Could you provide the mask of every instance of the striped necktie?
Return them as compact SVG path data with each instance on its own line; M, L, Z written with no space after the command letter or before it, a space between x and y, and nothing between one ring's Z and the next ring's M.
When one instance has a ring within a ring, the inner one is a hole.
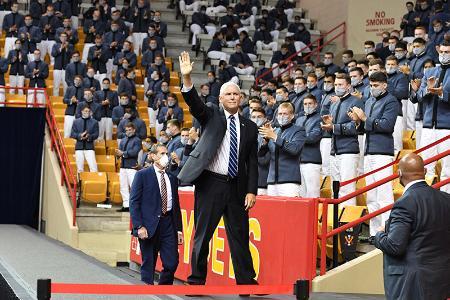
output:
M238 161L237 154L238 156L237 138L237 134L235 120L235 118L232 114L229 118L230 122L229 121L230 139L230 148L229 159L228 170L228 174L231 178L235 178L237 176L238 166Z
M161 204L162 212L163 214L167 213L167 188L165 178L165 173L164 171L160 171L159 170L161 178L160 176L161 185L160 189L161 197Z

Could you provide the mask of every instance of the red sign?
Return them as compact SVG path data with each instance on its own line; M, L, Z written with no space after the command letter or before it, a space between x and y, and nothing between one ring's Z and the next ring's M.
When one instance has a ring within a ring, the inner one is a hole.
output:
M250 249L258 282L262 284L292 284L299 279L313 279L316 274L316 266L317 242L316 238L317 222L317 204L315 199L285 198L260 196L257 201L256 206L251 210L249 222L250 233ZM234 284L234 272L225 232L223 220L221 220L210 243L207 284L224 285ZM176 275L177 279L186 280L190 273L190 264L194 233L194 197L192 192L179 192L183 224L184 244L179 246L180 261ZM133 237L131 243L131 250L130 257L131 261L141 264L141 259L138 239ZM161 265L159 260L156 268L160 270Z

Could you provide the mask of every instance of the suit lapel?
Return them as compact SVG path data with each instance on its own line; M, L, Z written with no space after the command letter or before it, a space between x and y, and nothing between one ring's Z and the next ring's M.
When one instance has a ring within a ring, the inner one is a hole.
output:
M244 145L246 138L246 129L243 118L242 116L239 116L240 132L240 138L239 151L239 155L240 157L243 150L241 149L243 149L245 144Z
M151 180L154 182L155 182L158 192L159 197L161 200L161 194L159 182L157 176L156 171L153 166L151 169L151 172L148 174L151 176Z

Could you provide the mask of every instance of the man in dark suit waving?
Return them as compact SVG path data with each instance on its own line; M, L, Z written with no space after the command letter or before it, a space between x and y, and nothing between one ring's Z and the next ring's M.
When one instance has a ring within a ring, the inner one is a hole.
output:
M257 145L257 126L251 121L240 116L238 112L241 96L239 87L231 82L224 83L221 88L219 98L221 108L211 103L205 104L199 97L191 80L192 64L188 52L182 52L180 58L180 67L183 80L182 94L192 114L199 122L202 127L202 134L195 149L191 152L184 166L177 177L182 181L195 184L195 207L194 211L195 225L194 247L192 253L192 273L188 278L188 284L205 284L207 272L207 259L209 252L209 242L222 216L223 216L235 272L236 284L256 284L255 273L249 248L249 233L248 210L255 205L258 182Z
M159 144L153 146L151 150L151 158L153 162L153 166L142 170L136 173L133 182L130 197L130 211L133 228L133 235L138 236L142 255L141 276L142 281L148 284L153 284L156 261L159 251L162 262L163 269L160 275L159 285L164 285L173 284L175 272L177 268L179 260L178 249L177 244L183 243L181 214L178 196L178 180L165 172L169 162L166 146Z
M450 211L450 195L428 186L424 179L426 172L422 158L416 154L412 153L404 157L399 164L400 183L405 187L403 196L396 201L386 224L386 229L380 228L374 239L375 246L384 252L384 277L385 293L388 300L395 299L408 299L441 300L450 297Z

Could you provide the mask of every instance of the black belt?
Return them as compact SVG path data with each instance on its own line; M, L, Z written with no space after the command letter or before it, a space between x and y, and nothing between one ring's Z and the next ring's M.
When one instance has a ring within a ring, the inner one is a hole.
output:
M222 181L227 182L231 182L236 180L237 178L238 177L234 177L234 178L228 175L224 175L213 172L208 170L204 170L205 174L206 174Z
M161 213L161 217L165 217L172 216L172 210L169 211L165 212L167 213Z

